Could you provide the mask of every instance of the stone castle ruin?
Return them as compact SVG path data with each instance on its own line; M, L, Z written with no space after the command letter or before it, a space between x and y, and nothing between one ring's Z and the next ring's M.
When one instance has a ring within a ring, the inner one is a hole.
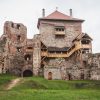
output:
M33 39L27 39L27 27L20 23L15 23L10 21L6 21L4 25L4 32L2 36L0 38L0 74L5 73L10 73L15 75L24 77L29 76L41 76L45 78L50 80L52 79L73 80L100 80L100 54L92 54L92 39L87 33L83 33L82 30L82 24L84 20L76 18L73 18L72 14L72 10L70 8L70 14L69 16L62 13L56 10L54 12L47 16L45 16L45 11L43 8L43 17L38 19L38 22L37 26L39 30L39 34L34 35Z

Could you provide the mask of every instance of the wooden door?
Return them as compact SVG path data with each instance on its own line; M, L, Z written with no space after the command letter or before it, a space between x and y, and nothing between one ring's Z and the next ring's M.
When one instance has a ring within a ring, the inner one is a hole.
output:
M49 72L48 75L48 80L52 80L52 72Z

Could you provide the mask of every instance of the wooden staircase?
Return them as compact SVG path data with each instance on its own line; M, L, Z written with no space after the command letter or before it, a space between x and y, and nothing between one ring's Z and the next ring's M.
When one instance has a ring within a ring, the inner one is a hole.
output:
M62 58L70 57L73 53L77 51L78 50L87 48L85 49L90 48L91 48L91 46L87 44L82 44L79 40L77 43L72 46L72 47L68 49L69 50L64 53L63 52L59 53L54 52L56 53L51 53L47 51L41 51L41 56L49 57L53 58L54 57L62 57L60 58L64 57Z

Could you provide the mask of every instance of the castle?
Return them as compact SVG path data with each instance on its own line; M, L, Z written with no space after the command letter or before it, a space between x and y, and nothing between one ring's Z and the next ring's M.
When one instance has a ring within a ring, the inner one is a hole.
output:
M83 33L82 30L82 24L84 20L76 18L73 18L72 13L72 9L70 9L70 14L69 16L62 13L56 10L54 12L47 16L45 16L45 9L43 9L42 13L43 17L38 19L38 23L37 26L39 30L39 34L34 35L33 39L27 39L27 27L20 23L14 23L10 21L6 21L4 25L4 32L2 36L0 38L0 74L5 73L10 73L15 75L24 77L29 76L41 76L45 78L50 80L52 79L73 80L100 80L100 54L92 54L92 39L87 33Z

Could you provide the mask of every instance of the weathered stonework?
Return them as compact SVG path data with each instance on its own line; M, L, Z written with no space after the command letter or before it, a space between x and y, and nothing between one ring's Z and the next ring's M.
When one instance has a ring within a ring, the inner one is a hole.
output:
M4 27L4 32L2 36L0 38L0 74L5 73L10 73L15 75L24 77L25 76L33 76L31 75L37 76L41 76L47 79L52 79L73 80L100 80L100 54L92 54L92 45L91 41L92 41L91 37L87 34L86 33L82 33L82 24L83 20L75 18L72 18L72 16L68 16L63 14L58 11L53 12L53 13L46 17L40 18L38 21L39 34L34 35L33 39L27 39L27 27L20 23L14 23L9 21L5 22Z

